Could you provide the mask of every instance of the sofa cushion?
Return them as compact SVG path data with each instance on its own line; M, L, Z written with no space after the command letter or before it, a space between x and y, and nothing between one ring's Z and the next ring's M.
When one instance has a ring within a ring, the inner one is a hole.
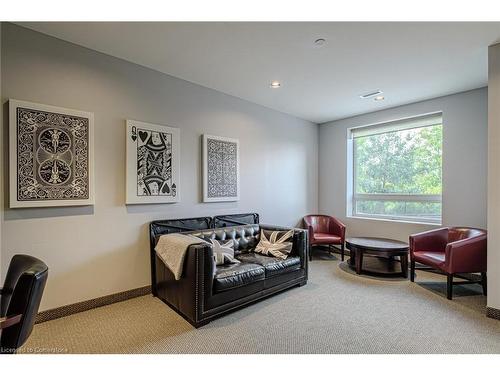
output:
M251 263L259 264L264 267L265 271L266 278L275 276L296 270L300 268L300 257L289 257L286 259L277 258L258 254L254 253L250 253L246 254L242 254L236 257L244 264Z
M253 263L242 263L221 265L216 267L214 278L214 288L215 292L219 292L243 286L258 281L265 279L265 270L263 266Z
M324 233L314 233L313 235L313 239L312 239L315 244L341 244L342 240L340 236L332 235L334 234Z
M444 268L445 262L445 252L425 251L413 251L413 257L415 261L426 265L440 269Z

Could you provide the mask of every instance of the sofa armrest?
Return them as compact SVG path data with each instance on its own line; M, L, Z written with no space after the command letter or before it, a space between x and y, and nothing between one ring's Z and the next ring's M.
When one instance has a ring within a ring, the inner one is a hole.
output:
M486 235L470 238L469 238L449 243L446 247L445 253L446 267L449 273L482 272L486 272L487 256L487 239Z
M203 276L208 275L212 281L214 275L215 265L213 255L213 249L211 244L207 243L201 243L197 244L190 245L188 251L195 256L188 257L188 261L192 262L193 261L198 262L198 274Z
M308 232L308 244L309 244L313 241L314 237L314 229L312 225L305 224L307 232Z
M448 239L448 228L445 227L416 234L409 236L409 242L410 254L413 254L414 251L427 251L444 252Z
M172 272L163 263L158 257L156 260L157 265L156 284L157 296L164 300L194 325L203 318L204 304L206 297L211 295L214 272L213 252L211 244L206 243L189 245L185 255L182 274L180 279L176 281Z
M293 251L300 257L301 263L301 267L307 270L308 264L308 256L309 246L308 231L301 229L294 229L294 238Z

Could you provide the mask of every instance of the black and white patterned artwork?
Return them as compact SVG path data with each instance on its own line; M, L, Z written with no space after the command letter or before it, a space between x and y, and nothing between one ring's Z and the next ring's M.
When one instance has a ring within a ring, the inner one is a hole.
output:
M179 129L165 126L145 123L137 121L127 120L127 191L126 204L153 203L170 203L179 201Z
M93 114L85 112L10 99L9 103L10 133L10 208L79 205L93 205L93 147L92 143L93 127Z
M239 142L237 139L208 135L203 135L203 202L235 201L239 200Z

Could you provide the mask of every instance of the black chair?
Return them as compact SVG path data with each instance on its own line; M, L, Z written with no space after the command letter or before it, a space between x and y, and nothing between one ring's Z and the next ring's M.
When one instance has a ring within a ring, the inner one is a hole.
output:
M24 344L32 331L48 275L48 268L46 264L40 260L34 257L26 255L15 255L11 260L7 273L4 285L0 292L0 320L2 329L0 339L0 354L14 354L18 348Z

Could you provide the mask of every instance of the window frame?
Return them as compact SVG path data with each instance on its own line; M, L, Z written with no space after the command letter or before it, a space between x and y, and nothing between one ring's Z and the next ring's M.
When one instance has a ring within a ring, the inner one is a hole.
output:
M441 225L443 216L443 172L443 161L441 165L441 194L410 194L378 193L371 194L365 193L355 193L356 161L356 155L354 145L354 134L356 130L369 127L380 127L407 121L416 120L432 116L441 116L441 124L444 139L444 117L442 111L436 111L402 118L378 122L360 126L356 126L347 128L347 176L346 216L350 218L355 218L379 220L407 223L412 223L434 225ZM356 204L359 199L368 200L384 201L415 202L441 202L441 213L439 218L425 218L413 216L390 215L357 213L356 210ZM443 158L443 150L444 140L442 141L441 154Z

